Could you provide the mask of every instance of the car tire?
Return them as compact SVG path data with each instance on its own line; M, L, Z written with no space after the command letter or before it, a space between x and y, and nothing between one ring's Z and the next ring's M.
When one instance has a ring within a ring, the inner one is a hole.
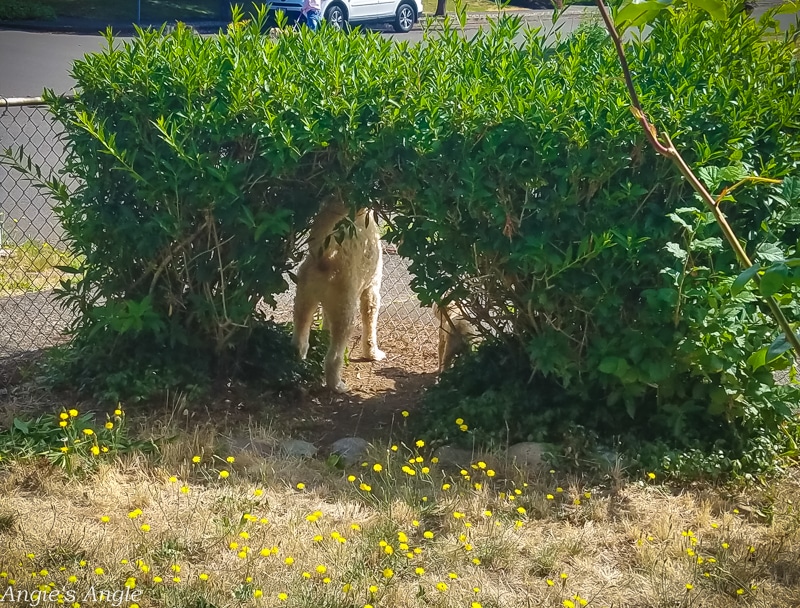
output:
M394 24L394 30L399 33L406 33L410 31L416 21L416 10L409 2L401 2L397 9Z
M327 8L324 16L329 25L337 29L344 30L347 26L347 15L343 6L337 3L333 3Z

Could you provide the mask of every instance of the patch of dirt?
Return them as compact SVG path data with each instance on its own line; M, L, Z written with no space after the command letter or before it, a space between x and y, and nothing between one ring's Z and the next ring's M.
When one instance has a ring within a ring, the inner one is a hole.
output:
M371 441L386 437L404 425L403 411L414 412L426 387L435 382L437 363L435 328L431 325L420 324L417 330L402 334L387 329L379 330L379 345L387 354L385 361L375 362L351 359L342 376L351 391L344 395L334 394L324 389L315 390L282 412L279 418L288 431L317 445L326 445L342 437L359 436ZM351 339L351 351L357 353L360 335L358 330Z
M347 394L335 394L322 387L304 388L280 393L266 392L237 382L188 403L179 395L170 395L139 404L125 404L129 417L144 424L157 413L164 414L168 420L181 421L180 426L191 426L212 423L220 432L241 435L252 421L268 427L280 434L308 441L323 449L341 437L358 436L370 441L384 440L391 435L397 436L406 423L401 411L415 412L426 387L435 382L437 365L435 325L423 321L405 322L402 329L394 329L389 323L378 327L379 346L388 355L384 361L374 362L355 358L360 352L360 326L353 331L349 349L355 356L344 369L343 377L350 390ZM28 381L30 367L44 350L23 357L5 360L0 367L0 427L19 415L27 417L53 412L62 407L76 407L81 411L106 411L109 405L77 400L73 393L55 393L40 388Z

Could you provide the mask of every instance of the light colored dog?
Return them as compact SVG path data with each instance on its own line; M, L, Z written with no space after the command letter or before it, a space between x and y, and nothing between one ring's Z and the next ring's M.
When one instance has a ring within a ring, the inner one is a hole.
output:
M469 351L472 343L476 341L479 337L478 331L472 323L464 317L463 312L455 302L450 302L443 308L434 304L433 310L439 326L438 335L438 352L439 374L452 365L454 358L458 355Z
M368 209L359 210L354 219L354 233L347 232L339 243L333 234L337 225L348 216L348 209L342 203L327 203L312 222L308 243L308 253L297 272L297 289L294 305L294 327L293 342L303 360L307 355L310 329L317 309L321 304L323 312L323 327L330 332L330 343L325 360L325 377L328 388L337 392L347 392L347 387L341 378L344 360L344 353L354 325L356 310L359 304L362 318L362 355L367 360L382 360L386 356L377 346L377 318L380 305L380 288L382 277L382 252L378 225Z

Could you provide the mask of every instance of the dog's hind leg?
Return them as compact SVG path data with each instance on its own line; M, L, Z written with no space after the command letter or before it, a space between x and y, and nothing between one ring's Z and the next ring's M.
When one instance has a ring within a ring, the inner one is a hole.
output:
M309 335L314 316L320 303L318 298L314 297L308 285L298 282L293 311L293 334L292 343L297 350L301 359L305 359L309 348Z
M325 374L327 387L336 392L342 393L348 390L346 384L342 381L341 376L344 363L344 353L351 334L355 315L356 302L348 298L344 298L335 303L333 307L326 307L323 302L324 313L330 335L330 343L325 360Z
M377 347L377 320L380 307L380 286L372 284L363 290L360 296L360 304L362 319L362 355L365 359L377 361L385 359L386 354Z

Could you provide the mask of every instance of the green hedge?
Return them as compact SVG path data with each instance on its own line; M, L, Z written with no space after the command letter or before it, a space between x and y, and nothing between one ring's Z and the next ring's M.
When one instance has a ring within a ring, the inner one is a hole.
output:
M115 349L120 361L141 358L142 348L174 361L173 353L207 362L206 371L242 354L262 320L254 305L287 289L282 276L296 258L302 230L322 200L334 196L357 207L379 205L393 214L401 252L412 259L413 284L425 304L448 294L467 300L517 374L474 374L471 395L445 381L430 395L429 408L442 435L453 411L484 416L486 439L505 437L505 417L527 422L514 427L516 437L557 438L579 421L606 436L630 433L677 448L742 447L762 427L774 434L789 415L795 388L775 388L768 366L752 369L747 357L771 342L776 333L748 290L732 299L728 288L738 269L713 225L672 166L649 150L631 113L612 46L601 29L588 27L549 46L530 32L525 45L514 44L520 21L505 17L470 41L453 28L428 33L423 44L394 43L375 33L289 30L265 37L260 20L235 24L220 35L204 39L181 27L171 33L141 32L135 40L75 62L74 74L81 91L74 106L52 101L57 117L66 126L71 169L83 183L73 195L62 192L59 213L83 263L83 280L64 287L62 296L80 313L74 331L85 371L88 352ZM663 12L647 40L627 43L644 106L671 135L715 190L749 172L786 180L784 186L742 187L725 207L738 233L768 256L795 249L798 235L793 217L800 152L800 93L794 46L740 15L716 24L698 10L683 7ZM797 320L796 301L787 293L783 300Z

